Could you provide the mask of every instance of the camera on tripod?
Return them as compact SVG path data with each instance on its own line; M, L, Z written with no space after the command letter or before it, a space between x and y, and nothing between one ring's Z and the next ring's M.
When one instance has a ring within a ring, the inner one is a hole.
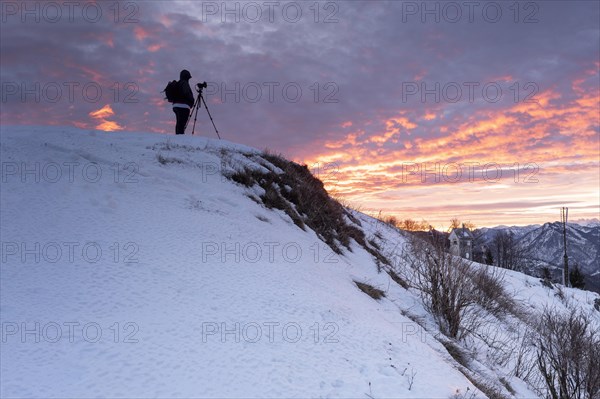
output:
M205 81L201 83L198 83L196 86L196 87L197 92L201 93L203 89L206 88L207 88L207 82Z
M192 131L192 135L194 134L197 117L198 111L200 107L201 109L201 104L204 104L204 106L212 123L218 138L221 139L220 135L216 127L205 100L204 99L202 91L203 89L207 88L207 82L197 83L196 88L198 95L195 102L190 110L190 116L186 123L186 129L191 117L191 115L194 114L194 121Z

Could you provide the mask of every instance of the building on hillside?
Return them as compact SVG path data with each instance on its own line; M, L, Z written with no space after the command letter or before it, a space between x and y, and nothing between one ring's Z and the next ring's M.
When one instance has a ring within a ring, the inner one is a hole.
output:
M449 236L450 246L450 253L454 255L460 256L464 258L469 260L473 260L473 236L470 230L463 225L462 228L454 228Z

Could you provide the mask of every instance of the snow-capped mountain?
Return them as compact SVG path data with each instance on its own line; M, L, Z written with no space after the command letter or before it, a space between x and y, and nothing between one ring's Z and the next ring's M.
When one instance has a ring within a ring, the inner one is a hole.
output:
M509 226L499 225L501 226L490 227L492 228L485 227L476 229L476 233L481 242L486 244L492 241L498 232L502 231L508 233L513 234L514 238L518 240L530 232L540 227L540 225L516 226Z
M513 234L515 241L525 250L530 266L526 272L539 276L541 267L548 267L555 270L556 275L563 267L564 250L563 227L559 221L540 225L520 226L500 226L492 228L484 228L476 230L477 243L492 247L495 236L500 232ZM577 264L583 274L589 277L585 287L596 290L600 289L600 281L594 277L599 275L600 269L600 225L590 221L584 224L577 222L567 224L567 253L571 270Z
M591 218L593 219L579 219L573 220L573 223L588 227L600 226L600 219L596 218Z
M582 290L544 286L539 279L510 271L503 272L503 288L529 316L521 311L499 317L480 309L485 321L473 326L477 333L461 339L446 337L424 304L421 291L395 274L411 268L406 234L357 211L345 209L327 196L318 180L307 176L307 168L246 146L198 137L177 137L143 133L108 133L56 127L2 127L0 146L2 161L0 196L0 312L2 331L0 366L0 397L201 397L526 398L542 397L538 386L515 371L516 359L501 352L525 343L522 332L548 305L568 314L571 305L598 318L599 296ZM595 233L577 230L572 237L584 242ZM547 226L548 246L552 243L553 226ZM479 270L496 270L488 266L474 265ZM531 239L545 240L543 233Z
M570 265L578 264L582 271L586 274L591 274L600 270L600 226L584 226L573 223L568 223L566 231L567 235L567 253ZM530 248L532 257L537 260L541 260L551 265L560 267L563 263L564 248L563 227L560 222L555 222L551 223L547 223L540 227L525 234L520 240L522 244Z

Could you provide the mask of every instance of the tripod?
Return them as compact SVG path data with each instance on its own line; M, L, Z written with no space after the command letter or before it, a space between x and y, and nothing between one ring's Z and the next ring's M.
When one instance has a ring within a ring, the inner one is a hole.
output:
M201 104L204 104L204 106L212 123L216 133L219 139L221 139L220 135L217 129L206 103L202 94L203 88L207 86L201 84L197 84L196 88L198 95L194 104L190 112L190 117L194 111L195 110L194 120L192 132L192 135L194 135L197 118L198 109L201 107ZM189 122L190 118L187 119L189 120L186 123L186 129Z

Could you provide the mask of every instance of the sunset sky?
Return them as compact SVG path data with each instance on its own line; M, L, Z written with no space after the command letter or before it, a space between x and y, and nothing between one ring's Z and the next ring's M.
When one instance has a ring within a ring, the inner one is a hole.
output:
M570 219L600 218L600 2L592 1L407 2L403 1L243 2L179 1L23 2L1 2L1 125L61 125L117 132L146 131L173 135L174 115L160 91L185 68L192 73L191 83L210 82L204 93L211 113L223 139L277 152L311 167L336 197L362 211L427 221L439 228L447 227L452 217L481 226L538 224L559 219L560 206L569 206ZM217 138L205 110L200 110L195 134Z

